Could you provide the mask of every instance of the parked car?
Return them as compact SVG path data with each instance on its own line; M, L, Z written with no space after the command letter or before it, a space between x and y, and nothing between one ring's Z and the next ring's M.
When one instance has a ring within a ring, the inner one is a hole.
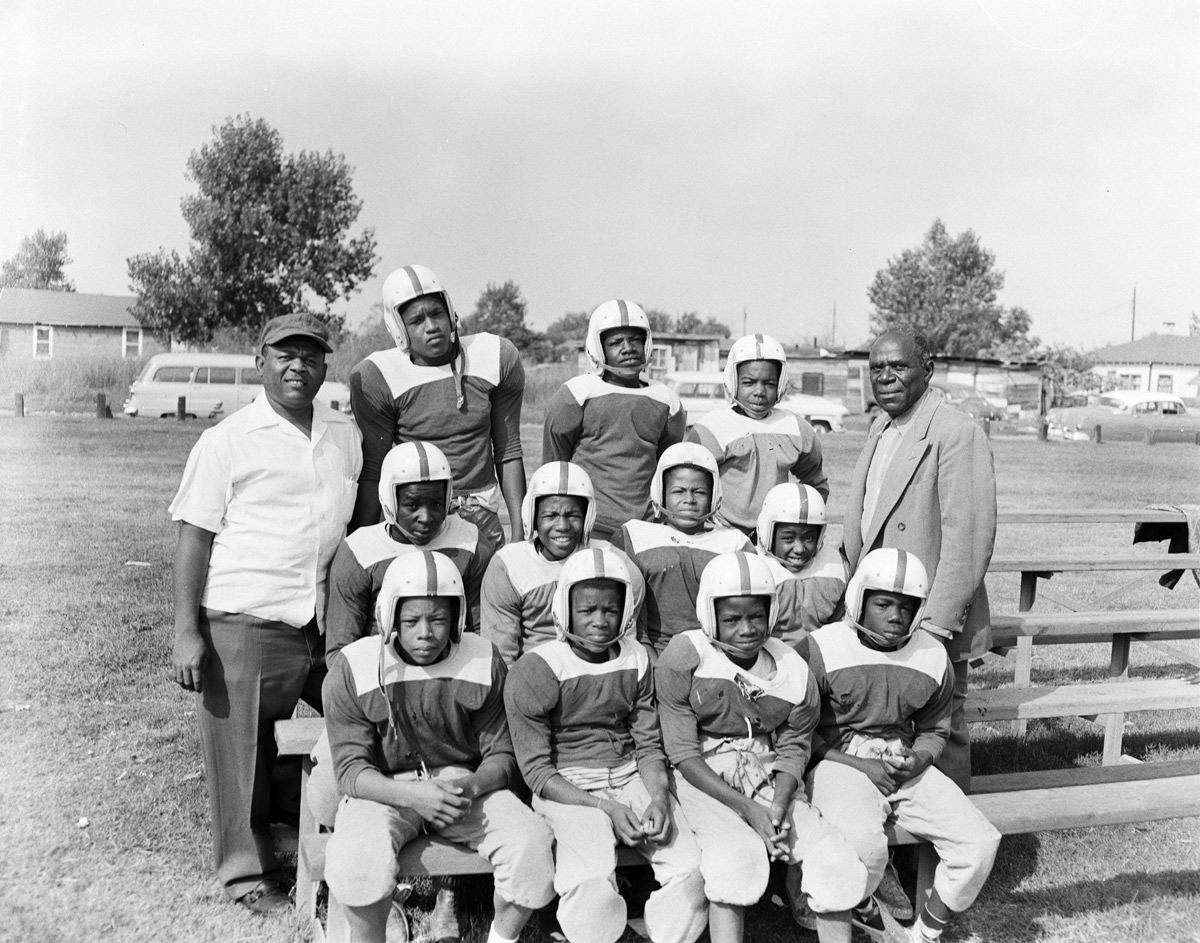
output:
M663 380L680 398L687 413L687 422L690 427L696 420L710 412L728 405L722 374L698 371L669 373ZM842 432L844 428L844 419L849 411L841 404L823 397L797 393L787 395L778 405L808 420L818 434L829 432Z
M938 390L948 404L979 422L986 420L999 420L1005 418L1005 410L994 404L972 388L958 384L939 384L932 384L934 389Z
M261 390L262 384L252 355L219 353L187 352L157 354L151 358L131 388L123 409L127 416L171 417L176 415L178 397L185 397L186 414L193 418L214 418L229 414L252 401ZM316 398L329 406L336 401L339 411L350 412L350 391L346 384L328 380L319 390Z
M1093 438L1095 426L1100 425L1103 440L1141 440L1150 430L1162 430L1186 432L1200 432L1200 412L1189 411L1181 398L1173 394L1145 391L1112 391L1102 395L1095 405L1051 409L1047 414L1048 436L1083 441Z

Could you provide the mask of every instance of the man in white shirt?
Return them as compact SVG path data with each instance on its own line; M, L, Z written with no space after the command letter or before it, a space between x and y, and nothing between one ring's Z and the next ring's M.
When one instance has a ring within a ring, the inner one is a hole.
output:
M320 710L321 685L326 675L322 616L328 567L352 513L361 463L361 437L353 420L313 400L326 375L325 355L331 351L325 326L310 314L275 317L263 329L257 361L264 392L253 402L203 433L192 451L170 513L180 526L175 565L173 666L177 683L195 693L210 800L215 866L227 895L257 914L280 913L291 906L277 884L279 875L269 832L274 721L289 717L300 698Z

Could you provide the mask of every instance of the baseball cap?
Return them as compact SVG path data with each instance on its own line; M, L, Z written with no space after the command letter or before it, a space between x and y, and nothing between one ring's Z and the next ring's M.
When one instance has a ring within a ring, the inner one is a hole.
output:
M332 353L332 348L328 341L329 332L325 324L312 314L300 312L278 316L272 319L265 324L261 333L259 347L276 343L289 337L305 337L314 341L327 353Z

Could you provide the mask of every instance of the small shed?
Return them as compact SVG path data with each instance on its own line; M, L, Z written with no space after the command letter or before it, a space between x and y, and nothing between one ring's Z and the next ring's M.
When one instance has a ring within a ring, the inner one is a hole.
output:
M0 289L0 360L42 361L96 355L134 359L168 349L167 341L145 330L129 311L135 297L5 287Z
M721 343L725 338L718 334L684 334L660 332L652 332L653 343L648 373L652 379L660 380L669 373L680 371L695 371L716 372L719 368ZM580 372L587 372L589 366L582 338L575 343L578 350Z
M1143 390L1150 392L1171 393L1183 397L1194 397L1200 394L1196 386L1197 371L1200 367L1200 336L1152 334L1132 342L1103 348L1093 353L1094 365L1091 371L1101 377L1105 389Z

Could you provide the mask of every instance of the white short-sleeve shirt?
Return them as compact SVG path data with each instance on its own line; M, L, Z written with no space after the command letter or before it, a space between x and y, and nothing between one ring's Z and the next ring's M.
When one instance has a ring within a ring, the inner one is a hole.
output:
M215 533L201 605L219 611L245 614L302 627L316 615L323 620L328 567L351 517L362 463L361 436L353 419L314 401L311 438L275 412L262 393L253 402L204 432L190 453L178 493L168 508L172 518Z

